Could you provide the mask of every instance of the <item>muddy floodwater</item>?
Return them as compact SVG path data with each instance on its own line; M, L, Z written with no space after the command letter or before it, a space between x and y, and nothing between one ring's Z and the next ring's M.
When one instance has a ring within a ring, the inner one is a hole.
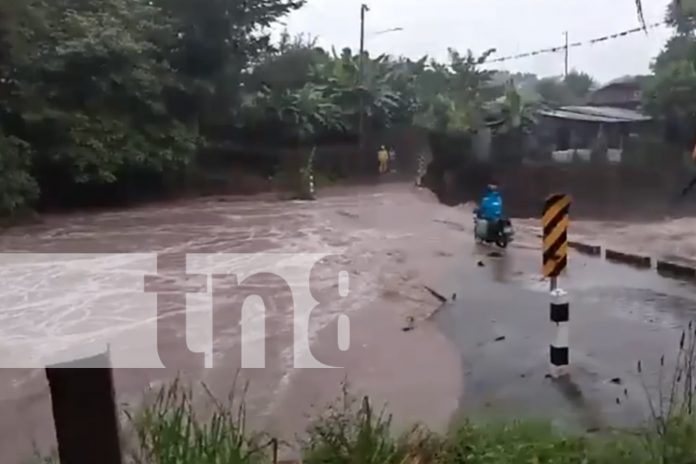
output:
M144 275L165 274L178 284L190 284L183 272L209 274L212 270L256 266L258 257L271 252L291 268L309 254L329 255L312 275L312 296L323 302L312 314L307 333L302 334L316 360L342 369L294 369L297 354L292 343L299 338L292 319L298 296L276 282L262 283L273 296L265 318L245 319L247 342L264 351L265 368L242 369L237 386L250 382L246 398L251 426L290 440L307 425L307 416L340 395L342 381L348 380L355 394L369 393L379 402L388 402L402 424L423 420L434 427L445 427L462 389L457 355L435 326L424 320L440 303L424 289L456 262L452 245L461 231L447 224L462 222L463 212L439 205L429 193L406 186L329 191L316 202L290 202L267 198L209 198L109 212L45 217L40 224L9 229L0 236L0 329L0 362L5 369L0 371L0 463L19 462L31 454L34 441L44 452L55 446L48 389L40 363L93 354L109 346L117 368L114 375L120 403L138 404L147 388L154 388L179 376L194 386L203 381L216 395L227 397L241 366L241 317L225 314L211 330L210 294L189 294L184 301L174 294L145 293ZM341 315L349 317L351 331L349 348L339 347L337 326ZM189 353L204 352L213 342L216 346L203 367ZM338 295L341 273L348 276L348 296ZM408 317L417 321L418 330L403 332ZM157 323L157 304L164 305L166 316ZM434 385L426 379L441 379Z
M497 257L488 256L492 249L474 244L471 206L441 206L431 193L405 184L323 190L317 202L288 202L269 197L195 199L118 211L44 217L40 224L8 229L0 237L0 368L0 440L0 463L22 462L36 446L44 452L56 446L43 364L93 354L109 347L113 359L118 400L126 407L136 407L147 391L179 378L195 386L202 382L221 398L249 382L246 398L250 426L291 442L306 427L308 418L337 397L345 380L354 394L368 394L393 412L398 426L419 422L444 431L455 414L516 416L540 412L565 425L591 428L640 422L646 410L634 364L641 358L648 364L674 347L675 339L694 314L696 298L692 283L662 279L653 270L638 271L571 254L568 276L562 282L571 297L571 357L576 385L561 389L546 382L548 347L553 332L548 319L548 282L541 280L538 219L516 219L517 241ZM695 225L689 218L663 223L572 222L571 237L657 255L688 254L694 245L683 229ZM268 259L284 272L282 281L267 275L252 282L273 298L249 303L254 311L212 313L215 285L237 286L226 278L232 268L256 275L269 265ZM310 296L319 302L301 330L293 317ZM310 359L337 369L297 368L297 361ZM309 278L301 269L313 256L322 256ZM349 345L338 333L349 325ZM431 291L450 300L443 308ZM163 277L149 287L146 275ZM186 287L191 293L182 295L171 286Z

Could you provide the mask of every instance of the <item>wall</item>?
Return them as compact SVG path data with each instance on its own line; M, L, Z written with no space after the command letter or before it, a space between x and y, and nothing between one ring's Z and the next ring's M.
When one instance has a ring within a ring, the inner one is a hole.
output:
M662 217L666 214L696 214L696 197L677 206L675 201L678 194L693 174L677 165L664 166L660 169L623 164L611 165L600 165L593 163L547 164L524 164L515 166L498 163L468 163L449 173L456 178L448 191L444 182L432 182L433 189L444 203L453 205L470 201L478 201L487 183L493 178L501 184L508 214L517 217L538 217L545 198L551 193L562 192L572 195L574 199L572 208L574 217L613 219L652 219Z

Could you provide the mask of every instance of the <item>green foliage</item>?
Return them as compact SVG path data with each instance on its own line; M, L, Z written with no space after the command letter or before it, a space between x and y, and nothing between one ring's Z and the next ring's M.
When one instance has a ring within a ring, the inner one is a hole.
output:
M655 59L652 65L653 72L657 74L669 67L673 63L681 61L696 62L696 38L690 35L683 35L677 34L670 38L661 52Z
M646 107L654 115L662 115L672 118L684 118L691 120L696 120L696 69L694 63L684 60L680 60L663 66L647 85L646 94Z
M450 439L444 453L443 462L452 463L481 464L522 462L533 463L556 463L561 464L582 463L586 454L586 447L584 441L580 438L562 436L555 432L550 425L542 423L534 423L512 422L513 423L478 426L467 423L458 428Z
M148 404L132 418L137 440L133 458L136 463L151 464L252 464L269 462L263 437L249 434L245 427L245 407L243 401L236 405L231 398L228 404L223 404L213 401L215 407L209 418L201 419L194 410L191 392L176 382L171 386L161 389L153 403Z
M484 103L490 99L493 95L486 95L486 87L494 73L479 68L495 50L491 49L476 58L470 50L465 56L450 48L449 53L450 57L448 66L431 61L428 67L421 71L422 76L417 80L417 93L421 106L420 113L416 118L416 123L425 127L441 131L469 131L476 130L482 127L485 119L484 108Z
M673 0L668 4L666 17L667 23L674 27L678 34L683 35L692 35L696 28L696 1L692 0Z
M693 135L693 126L696 121L696 100L693 93L696 88L696 74L693 69L696 64L696 40L694 33L696 22L696 2L692 0L675 0L667 7L667 21L675 28L675 33L652 64L653 75L645 82L644 103L646 110L665 126L669 141L678 146L692 148L694 142Z
M565 77L563 82L573 96L579 99L583 99L587 97L592 89L596 84L593 78L586 73L573 70Z
M303 444L303 464L399 464L413 462L431 462L437 453L438 442L433 436L419 428L415 428L398 438L394 438L391 428L391 417L374 411L367 396L359 403L344 390L343 398L339 403L313 422L308 429L308 438Z
M30 166L30 154L28 144L12 137L6 137L0 131L0 216L11 216L27 210L38 197L39 190L35 181L29 172Z
M588 74L572 70L568 75L563 78L547 78L541 79L537 82L536 89L543 102L551 106L560 106L584 104L587 97L595 84L594 80Z
M9 137L27 142L27 157L20 162L5 146L2 154L4 203L0 215L35 201L38 181L47 196L81 185L90 186L131 183L135 178L164 179L183 171L193 158L199 143L199 122L214 115L229 119L239 107L242 76L272 48L266 28L281 16L301 5L302 1L286 0L228 1L159 0L151 2L136 0L5 0L0 6L0 128ZM18 176L10 183L9 168L35 177Z
M548 422L523 420L483 423L463 422L455 427L445 436L436 435L421 427L412 427L402 434L394 434L391 416L375 410L367 397L359 401L344 388L340 400L310 422L305 438L300 443L303 464L496 464L521 463L546 464L693 464L696 453L696 424L693 413L686 407L692 399L696 337L690 325L688 338L682 337L679 361L674 375L681 397L669 408L670 414L663 416L654 413L648 427L632 430L607 430L593 434L569 434L558 431ZM177 382L161 388L153 400L147 400L132 414L127 412L133 434L125 450L130 462L138 464L258 464L271 462L271 449L279 443L262 434L251 433L246 427L246 411L244 398L231 393L227 402L221 403L204 387L205 401L193 397L192 392ZM56 458L42 458L37 454L31 463L58 463Z
M46 30L40 41L54 46L42 46L37 43L31 56L31 62L18 70L19 89L23 97L18 108L27 133L34 134L40 139L32 142L41 165L59 165L78 183L112 183L130 169L150 169L159 172L180 167L189 161L195 147L195 136L168 114L164 93L168 87L175 85L175 77L170 67L159 59L158 37L168 35L167 25L157 25L158 10L137 0L111 0L95 5L88 3L80 10L71 9L55 0L44 11L43 19Z

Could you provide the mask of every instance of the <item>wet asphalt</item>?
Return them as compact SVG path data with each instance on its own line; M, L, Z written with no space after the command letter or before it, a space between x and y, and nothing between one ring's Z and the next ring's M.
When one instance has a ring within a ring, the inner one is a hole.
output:
M497 257L487 256L496 248L466 243L462 254L466 257L439 290L447 296L456 293L456 300L448 302L437 314L435 320L460 353L464 375L459 414L481 419L521 418L550 420L558 426L575 430L592 430L639 425L651 416L648 395L658 404L659 391L668 391L673 370L670 364L677 352L681 333L696 316L696 286L691 282L661 277L654 270L640 270L571 252L568 270L559 280L559 287L567 291L570 299L570 378L560 381L549 379L549 345L556 332L549 318L549 282L540 277L540 251L514 245ZM664 367L659 366L662 355L666 358ZM637 362L641 360L642 372L637 371Z

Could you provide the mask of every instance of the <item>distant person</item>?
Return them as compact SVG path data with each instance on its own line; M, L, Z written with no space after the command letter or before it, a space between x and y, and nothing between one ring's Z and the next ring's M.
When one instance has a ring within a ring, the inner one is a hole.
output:
M427 172L426 161L426 156L422 151L418 156L417 176L416 179L416 186L421 187L423 182L423 178L424 178Z
M389 154L387 150L383 144L378 152L379 174L385 174L388 170L388 166Z
M392 146L389 151L389 162L390 172L394 173L395 171L396 173L396 152L394 148Z

